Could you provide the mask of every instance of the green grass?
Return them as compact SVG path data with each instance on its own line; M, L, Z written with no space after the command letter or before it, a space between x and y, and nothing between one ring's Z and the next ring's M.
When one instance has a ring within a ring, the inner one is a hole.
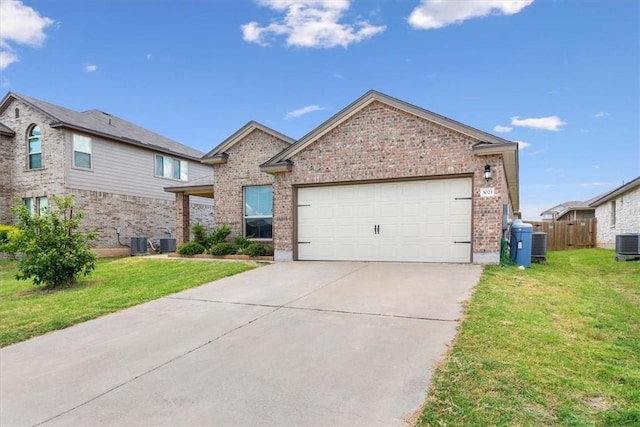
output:
M0 348L32 337L63 328L192 287L251 269L258 265L245 262L224 262L185 260L156 260L145 258L130 257L117 259L104 259L97 261L95 272L69 286L54 290L34 286L30 281L15 281L16 263L6 260L0 260Z
M525 271L497 266L487 267L467 307L458 337L445 360L436 370L418 426L640 426L640 262L615 262L613 251L598 249L549 252L547 265L535 264Z

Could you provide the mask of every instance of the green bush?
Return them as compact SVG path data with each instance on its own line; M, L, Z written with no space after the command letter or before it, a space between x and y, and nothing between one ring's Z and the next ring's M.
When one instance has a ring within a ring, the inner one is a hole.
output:
M87 276L95 267L96 256L90 251L90 242L96 238L98 234L91 232L83 233L77 231L84 215L83 211L74 211L73 196L59 197L53 194L51 198L55 207L42 214L32 214L19 199L11 210L16 217L16 226L20 232L12 234L10 241L3 245L3 249L14 259L19 258L16 279L21 280L31 279L35 285L43 285L53 287L69 284L80 274Z
M233 244L237 246L238 248L243 249L247 248L252 242L247 238L243 236L238 236L234 238L233 243Z
M231 227L224 225L217 228L211 233L207 239L211 247L224 242L231 232Z
M245 254L253 257L264 256L267 254L267 249L264 244L256 242L249 244L248 246L243 252Z
M227 255L236 254L238 250L238 247L232 243L226 242L222 242L216 244L211 248L210 253L216 256L222 256Z
M9 241L12 235L14 235L18 233L18 228L13 226L0 224L0 252L2 252L2 249L3 245L7 244Z
M208 242L207 241L207 233L205 227L200 224L196 224L191 227L192 234L193 232L193 237L192 241L201 244L201 245L206 247Z
M177 252L181 255L188 256L205 253L206 249L203 245L199 243L194 241L184 243L177 248Z

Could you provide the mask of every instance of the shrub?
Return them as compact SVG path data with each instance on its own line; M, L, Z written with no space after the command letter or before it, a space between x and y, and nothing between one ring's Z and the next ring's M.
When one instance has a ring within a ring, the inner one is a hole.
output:
M244 254L248 255L253 257L264 256L267 254L267 249L264 244L255 242L248 245L248 247L244 250Z
M0 224L0 253L2 250L3 245L7 244L9 241L12 235L14 235L18 233L18 228L13 226Z
M238 236L234 238L233 243L233 244L237 246L238 248L243 249L247 248L252 242L247 238L243 236Z
M18 199L11 212L16 216L18 232L12 235L8 243L4 244L4 249L15 259L19 253L17 280L31 279L35 285L43 285L53 287L69 284L80 274L87 276L95 267L96 256L90 251L90 241L96 238L98 234L91 232L83 233L77 231L84 215L83 211L74 211L73 196L60 197L51 195L55 207L44 214L31 214L25 205Z
M223 225L215 229L207 239L211 247L224 242L231 232L231 228L227 225Z
M238 247L232 243L226 242L216 243L211 249L210 252L212 255L219 256L227 255L236 254L238 250Z
M207 233L205 227L200 224L196 224L191 227L192 234L193 232L193 237L192 241L200 244L206 247L208 242L207 241Z
M206 250L204 246L200 243L193 241L184 243L177 248L177 252L181 255L185 256L189 256L199 254L203 254Z

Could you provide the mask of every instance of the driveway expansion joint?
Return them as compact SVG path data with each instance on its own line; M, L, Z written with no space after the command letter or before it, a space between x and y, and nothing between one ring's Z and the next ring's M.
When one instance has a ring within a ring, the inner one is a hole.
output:
M321 312L344 314L379 317L384 317L417 320L445 322L458 322L460 319L448 319L429 317L394 314L362 312L346 310L328 309L309 307L304 307L289 305L279 305L252 303L233 301L228 301L175 297L167 297L165 298L181 300L204 302L218 304L228 304L255 307L276 308L272 312L265 314L265 316L273 313L281 309L286 309Z

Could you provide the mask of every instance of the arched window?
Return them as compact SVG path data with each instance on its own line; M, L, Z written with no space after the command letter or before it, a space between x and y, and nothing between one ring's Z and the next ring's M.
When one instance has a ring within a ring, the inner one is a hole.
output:
M34 124L29 130L28 135L28 169L37 169L42 168L42 139L40 127Z

